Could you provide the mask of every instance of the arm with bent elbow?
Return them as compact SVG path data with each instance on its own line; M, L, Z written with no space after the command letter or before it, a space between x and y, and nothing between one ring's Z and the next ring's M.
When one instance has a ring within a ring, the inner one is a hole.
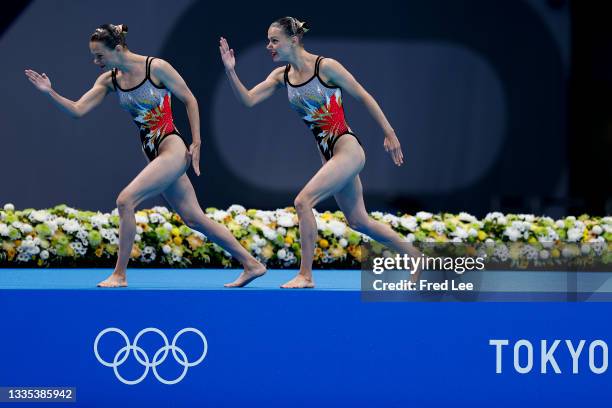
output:
M100 104L108 92L109 88L108 84L110 73L106 73L100 76L96 81L93 87L87 92L77 101L73 101L57 93L52 87L50 79L45 73L41 74L29 69L24 72L32 84L40 91L48 95L55 104L62 110L74 118L79 118L83 116Z

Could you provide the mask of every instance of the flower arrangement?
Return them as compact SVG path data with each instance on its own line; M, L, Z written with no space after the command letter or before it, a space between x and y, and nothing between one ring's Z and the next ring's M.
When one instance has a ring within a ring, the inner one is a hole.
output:
M414 215L396 215L374 211L370 216L387 224L408 241L422 247L431 244L461 244L469 254L485 254L491 260L520 267L553 265L579 258L582 264L596 262L612 264L612 217L571 216L557 220L525 214L490 213L482 220L463 212L457 215L448 213L434 214L422 211ZM118 249L119 216L116 209L110 213L82 211L63 205L45 210L26 209L17 211L12 204L6 204L0 212L0 265L34 267L111 267L114 263ZM230 267L238 265L227 252L201 234L187 227L178 215L162 206L136 212L137 231L131 254L131 265L159 267ZM233 205L226 210L207 208L206 216L225 225L245 248L270 267L295 268L299 264L300 254L298 221L294 208L264 211ZM362 257L362 244L369 241L368 237L349 228L342 212L315 213L318 231L314 259L316 268L358 268Z

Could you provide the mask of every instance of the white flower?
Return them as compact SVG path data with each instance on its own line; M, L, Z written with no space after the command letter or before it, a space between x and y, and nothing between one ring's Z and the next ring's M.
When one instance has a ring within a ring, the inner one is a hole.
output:
M262 228L262 232L266 239L272 241L276 240L277 236L278 235L276 231L266 226L263 226Z
M155 212L151 212L153 213L149 214L149 223L154 224L164 223L167 220L160 214Z
M168 216L170 215L170 211L164 206L156 206L152 208L152 212L153 210L154 212Z
M401 226L406 229L413 232L417 229L418 225L416 220L413 216L410 216L406 217L401 217L399 221Z
M479 221L472 215L468 213L464 212L460 212L458 219L461 221L471 223Z
M567 238L569 242L577 242L581 240L583 233L583 229L581 228L570 228L567 232Z
M535 220L535 216L531 214L518 214L518 216L519 218L524 220L530 223L534 221Z
M9 232L9 229L7 225L3 223L0 223L0 236L8 236Z
M50 214L46 211L42 210L38 211L35 210L30 213L28 217L30 221L34 222L43 223L50 219L51 218L51 214Z
M181 261L182 260L182 256L180 254L174 253L172 255L171 262L176 263Z
M495 241L493 239L489 238L488 237L485 241L485 245L488 247L493 247L495 245Z
M222 222L225 218L229 216L229 213L225 211L221 210L217 210L212 214L212 218L216 221L218 222Z
M155 248L150 246L147 246L142 250L140 260L146 263L150 263L156 259L156 253Z
M468 238L469 234L468 233L464 228L460 227L456 227L455 231L451 233L451 235L457 238L459 238L459 241L458 242L462 242L462 240ZM453 240L453 242L457 242L458 241Z
M478 235L478 231L476 229L472 228L470 228L468 232L468 235L471 237L476 237Z
M567 246L562 249L562 256L566 258L571 258L578 255L578 253L576 253L576 249Z
M438 235L442 235L446 230L446 227L444 223L440 221L434 221L432 224L432 228Z
M142 237L141 236L140 234L136 234L134 238L135 242L141 242Z
M43 260L45 260L49 258L49 252L46 250L44 250L40 252L40 258Z
M497 246L496 245L493 256L500 260L500 261L505 262L509 257L509 250L505 245L501 244Z
M432 218L433 214L428 212L422 211L421 211L416 214L417 221L418 220L419 220L423 221Z
M277 220L277 224L282 227L289 228L295 226L294 218L292 214L284 214L280 216L279 216Z
M343 248L348 246L348 242L345 238L341 238L338 242L341 247L343 247Z
M163 253L165 254L169 254L172 250L170 246L166 244L162 248Z
M29 254L24 252L19 254L16 259L19 262L27 262L30 260L30 256Z
M565 224L563 220L558 220L555 222L555 226L558 228L564 228L565 226Z
M170 231L174 228L173 225L168 222L166 222L163 224L163 228L169 231Z
M549 258L549 253L548 251L543 249L543 250L540 251L539 254L540 259L542 259L544 260Z
M247 216L243 214L237 214L239 215L235 216L234 221L242 227L244 228L248 227L251 223L251 219Z
M63 223L62 228L65 232L70 233L74 233L81 229L81 227L78 221L74 219L70 219L68 220L67 220Z
M574 216L567 216L566 219L568 221L574 221L574 222L576 221L576 217Z
M581 250L582 254L587 255L590 253L590 245L586 244L584 244L581 246Z
M461 238L457 237L454 237L452 240L453 243L459 243L463 242Z
M603 230L599 225L595 225L592 229L591 231L596 235L598 235L602 234Z
M119 214L118 209L116 208L112 210L111 213L112 216L118 216Z
M287 255L287 251L284 249L279 249L281 250L277 251L277 257L281 260L285 260L285 258Z
M285 236L287 232L286 228L282 227L278 227L276 230L279 235L284 236Z
M504 235L508 236L509 239L514 242L518 240L521 236L522 235L520 231L513 227L509 227L505 229L504 234Z
M489 221L494 222L499 225L505 225L507 222L506 217L500 212L491 212L493 213L488 213L485 218L485 221Z
M241 214L246 212L246 208L240 205L234 204L235 205L231 205L228 209L228 212L232 212L237 214Z
M415 241L416 237L413 233L410 233L405 237L405 241L411 243Z
M4 211L14 211L15 209L14 205L12 203L8 203L6 204L5 204L3 208L4 208Z
M327 226L332 232L336 237L341 237L345 235L347 227L346 224L340 221L336 220L332 220L327 223Z
M382 217L382 221L392 225L395 229L396 228L399 226L399 219L397 216L390 214L386 214Z
M146 213L136 213L135 216L135 222L138 224L148 224L149 222L149 218Z
M379 211L373 211L375 212L371 212L371 216L376 219L381 219L383 217L383 213Z
M138 226L136 228L136 233L139 234L143 234L144 231L143 231L142 227Z

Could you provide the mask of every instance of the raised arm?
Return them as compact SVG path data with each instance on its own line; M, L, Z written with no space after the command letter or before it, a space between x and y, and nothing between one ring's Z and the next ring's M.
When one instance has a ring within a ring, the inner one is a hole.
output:
M321 62L320 69L320 73L326 81L333 85L339 86L342 90L347 92L356 99L364 103L369 112L382 129L385 136L384 143L385 150L390 154L393 161L398 166L403 164L403 155L400 143L396 136L394 131L376 100L364 89L348 70L347 70L338 62L332 59L326 58Z
M41 74L29 69L25 69L25 74L33 85L40 91L48 95L57 106L74 118L79 118L83 116L100 104L108 92L112 91L112 84L111 73L107 72L99 76L92 88L88 91L77 101L73 101L62 96L53 89L50 79L45 73Z
M189 150L192 160L192 164L195 174L199 176L200 174L199 162L200 158L200 148L201 144L199 111L198 102L184 80L176 70L166 61L159 59L155 59L151 64L151 74L157 79L178 99L185 105L187 111L192 137L192 143Z
M223 63L233 91L241 103L248 107L251 107L263 101L272 95L276 89L280 88L283 84L283 77L284 67L276 68L265 80L249 90L242 84L235 71L235 59L233 49L230 49L226 39L221 36L219 49Z

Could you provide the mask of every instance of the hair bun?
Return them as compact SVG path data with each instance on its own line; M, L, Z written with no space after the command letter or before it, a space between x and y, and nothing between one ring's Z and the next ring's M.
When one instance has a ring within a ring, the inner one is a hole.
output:
M128 32L128 26L125 24L118 24L120 25L116 26L120 28L120 33L124 35Z
M300 27L304 33L308 32L310 29L310 25L306 22L301 22L301 27Z

